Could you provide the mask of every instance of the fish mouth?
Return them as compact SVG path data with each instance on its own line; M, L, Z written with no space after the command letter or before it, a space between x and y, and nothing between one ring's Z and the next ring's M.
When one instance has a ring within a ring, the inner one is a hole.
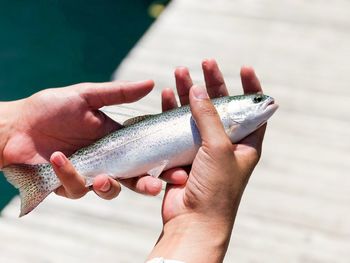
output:
M267 114L269 118L276 110L277 110L279 106L276 104L274 99L270 97L264 102L263 106L262 104L263 111L264 109L264 114Z
M262 107L263 111L262 116L262 120L257 127L258 128L265 124L270 117L275 113L279 106L276 104L274 99L270 97L263 103Z

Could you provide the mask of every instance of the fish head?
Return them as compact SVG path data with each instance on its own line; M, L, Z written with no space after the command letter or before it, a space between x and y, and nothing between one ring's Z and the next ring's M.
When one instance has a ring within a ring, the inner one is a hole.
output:
M227 132L232 142L237 142L239 141L266 123L269 118L274 114L278 107L273 98L267 95L261 94L252 94L246 95L232 97L227 106L227 115L230 123Z

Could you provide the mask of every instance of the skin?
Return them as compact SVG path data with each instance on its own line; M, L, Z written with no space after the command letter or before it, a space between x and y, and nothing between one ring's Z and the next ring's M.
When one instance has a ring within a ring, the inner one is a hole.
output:
M165 172L164 177L176 177L183 176L189 178L184 185L178 185L168 184L162 206L163 230L149 258L160 257L181 260L187 262L222 262L228 246L236 215L241 198L250 176L260 157L262 144L266 125L261 128L243 140L238 144L232 145L223 128L218 115L209 98L228 95L224 80L215 60L205 60L202 65L207 89L199 86L193 86L188 70L184 67L176 70L178 95L179 93L181 105L190 104L192 115L196 122L202 138L202 144L191 167L173 169ZM241 74L243 89L245 93L253 93L262 92L260 84L252 68L242 67ZM170 90L164 90L162 99L175 108L175 98ZM164 109L168 109L166 104Z
M85 179L78 175L65 156L69 156L77 150L88 145L111 132L118 129L122 126L106 116L99 108L109 105L133 102L143 97L151 91L154 85L152 80L137 82L84 83L62 88L47 89L39 92L26 99L10 102L0 102L0 110L2 118L0 122L0 168L9 164L18 163L36 164L51 161L57 175L62 183L61 187L56 190L57 194L71 199L79 198L85 195L89 190L85 185ZM95 180L92 188L101 198L110 199L117 196L120 191L120 183L100 174ZM160 180L149 176L126 181L125 184L133 190L145 194L154 195L160 192L162 185Z
M181 105L190 104L191 110L200 132L203 142L191 167L176 168L163 172L162 179L168 182L162 207L163 229L158 241L149 257L173 258L187 262L222 262L227 249L240 200L251 174L259 159L266 125L263 126L238 144L232 145L225 133L216 111L208 98L228 95L224 80L215 60L210 59L202 63L206 89L198 86L194 86L187 68L178 68L175 72L176 85ZM0 134L5 134L0 139L0 167L13 163L23 162L32 164L50 160L63 185L57 190L57 194L70 198L78 198L84 195L89 189L85 187L84 179L78 175L66 157L78 149L91 143L112 131L117 129L121 126L111 120L98 110L101 106L134 101L149 93L153 86L153 82L147 81L138 83L121 83L79 84L71 87L42 91L25 100L0 104L0 111L4 117L0 121ZM157 179L147 176L122 181L126 186L140 193L156 195L161 189L161 182ZM116 197L121 190L118 182L109 178L105 175L99 175L95 180L93 186L94 191L103 198L108 199ZM242 87L245 93L253 93L262 92L260 83L251 67L242 67L241 72ZM167 110L177 107L175 96L171 89L165 89L162 94L162 109ZM60 151L52 154L55 149Z
M58 189L55 193L70 198L78 198L83 196L88 190L84 184L84 179L78 175L74 168L62 152L55 152L51 157L51 162L58 176L63 184L63 187ZM222 74L215 60L209 59L202 62L202 68L206 87L210 98L214 98L228 95L228 91ZM142 176L139 178L133 178L119 181L124 185L133 190L141 194L156 195L161 191L162 185L160 180L149 176ZM189 104L189 91L193 83L189 71L186 67L180 67L175 70L175 74L176 88L181 106ZM114 199L121 191L120 185L106 175L99 175L94 179L93 189L98 195L105 199ZM253 69L249 67L242 67L241 72L241 78L243 89L245 93L253 93L262 92L260 83ZM183 185L187 180L189 169L178 168L163 173L160 178L166 182L177 185ZM178 106L174 93L171 88L163 89L162 96L162 110L165 111L172 109ZM255 136L249 136L250 140L244 140L242 144L234 146L242 149L242 145L252 145L249 149L245 147L241 150L247 151L247 155L250 156L250 150L254 149L256 144L262 141L262 138ZM64 164L60 166L55 161L60 157L64 160ZM264 125L259 131L253 134L259 134L266 129Z

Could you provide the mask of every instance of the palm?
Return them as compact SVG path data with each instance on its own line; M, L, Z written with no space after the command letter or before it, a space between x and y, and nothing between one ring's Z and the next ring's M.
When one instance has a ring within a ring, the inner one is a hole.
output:
M186 171L188 174L188 180L184 186L177 186L168 184L162 206L162 215L164 223L177 216L179 216L195 206L194 200L202 194L197 190L204 185L208 186L208 182L199 182L203 178L203 174L212 172L215 173L215 169L220 169L220 167L216 167L211 171L202 171L201 167L207 158L201 149L200 149L191 167L191 171ZM239 144L232 145L235 161L239 167L250 167L254 168L259 159L261 151L261 144L266 126L264 126L241 141ZM228 95L228 92L222 75L215 61L208 61L203 63L203 71L208 92L211 98ZM260 83L254 72L251 68L242 68L241 73L241 77L244 93L253 93L262 92ZM192 82L188 71L179 70L176 75L177 79L177 89L180 96L180 100L182 105L188 104L188 95ZM178 168L176 171L168 171L168 174L179 172ZM248 178L242 178L244 184ZM226 161L233 163L233 159ZM219 159L216 163L220 163Z
M38 163L47 162L54 151L60 151L69 156L78 149L88 145L120 126L101 112L96 106L101 106L99 102L94 100L87 100L79 93L77 88L74 87L70 89L57 89L45 90L30 97L23 107L21 115L19 119L16 132L10 139L7 144L4 154L8 163Z
M197 190L204 185L210 188L210 183L206 181L206 176L204 175L210 176L211 173L216 173L218 168L220 170L220 160L224 163L233 163L234 160L223 160L225 154L214 163L218 164L218 167L208 167L208 157L201 148L200 149L191 167L187 182L185 186L181 186L168 185L164 199L163 198L162 213L163 221L165 222L190 211L187 211L196 207L196 201L201 198L202 192ZM265 125L243 140L238 144L232 145L236 164L240 167L250 167L254 168L257 163L258 162L261 150L261 143L265 130ZM218 198L217 204L228 198ZM228 183L224 181L222 182L216 181L216 184L225 184ZM244 184L246 184L246 178L242 178ZM202 167L206 167L206 171L203 171ZM252 170L247 172L250 174ZM216 200L209 200L214 202Z
M150 80L135 82L82 83L68 87L44 90L28 98L16 102L11 105L14 109L8 126L10 131L9 136L5 138L1 159L0 167L18 163L34 164L50 162L62 184L55 192L60 195L70 198L79 198L88 192L84 178L79 175L70 162L66 160L65 155L70 155L79 149L90 144L109 133L121 127L121 125L112 120L99 110L103 106L134 102L148 94L154 86L154 82ZM116 196L120 190L120 184L106 176L99 175L94 182L93 189L101 198L110 199ZM147 194L153 194L160 191L161 183L158 188L154 187L149 190L146 186L154 181L147 176L128 181L130 189ZM110 186L107 191L105 185Z

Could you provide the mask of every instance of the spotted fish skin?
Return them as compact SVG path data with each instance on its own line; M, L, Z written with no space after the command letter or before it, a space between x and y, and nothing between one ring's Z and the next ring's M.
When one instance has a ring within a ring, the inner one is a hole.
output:
M102 173L107 174L116 179L136 177L147 173L154 176L159 176L162 171L172 168L191 164L201 144L200 135L188 105L159 114L152 115L141 121L114 132L108 135L89 146L79 150L69 158L77 170L79 174L85 177L87 185L91 185L95 176ZM237 142L248 135L266 122L276 110L277 106L272 98L266 95L256 94L246 95L221 97L212 101L218 112L226 132L233 143ZM52 192L61 185L50 164L29 165L25 164L15 164L2 168L5 176L9 182L19 189L21 201L21 211L20 216L27 214L39 204Z
M49 164L38 164L34 165L22 164L15 164L17 165L12 165L2 168L6 178L9 182L19 190L21 202L21 211L19 216L21 217L27 214L35 208L39 204L53 191L61 185L60 181L55 174L51 165Z

